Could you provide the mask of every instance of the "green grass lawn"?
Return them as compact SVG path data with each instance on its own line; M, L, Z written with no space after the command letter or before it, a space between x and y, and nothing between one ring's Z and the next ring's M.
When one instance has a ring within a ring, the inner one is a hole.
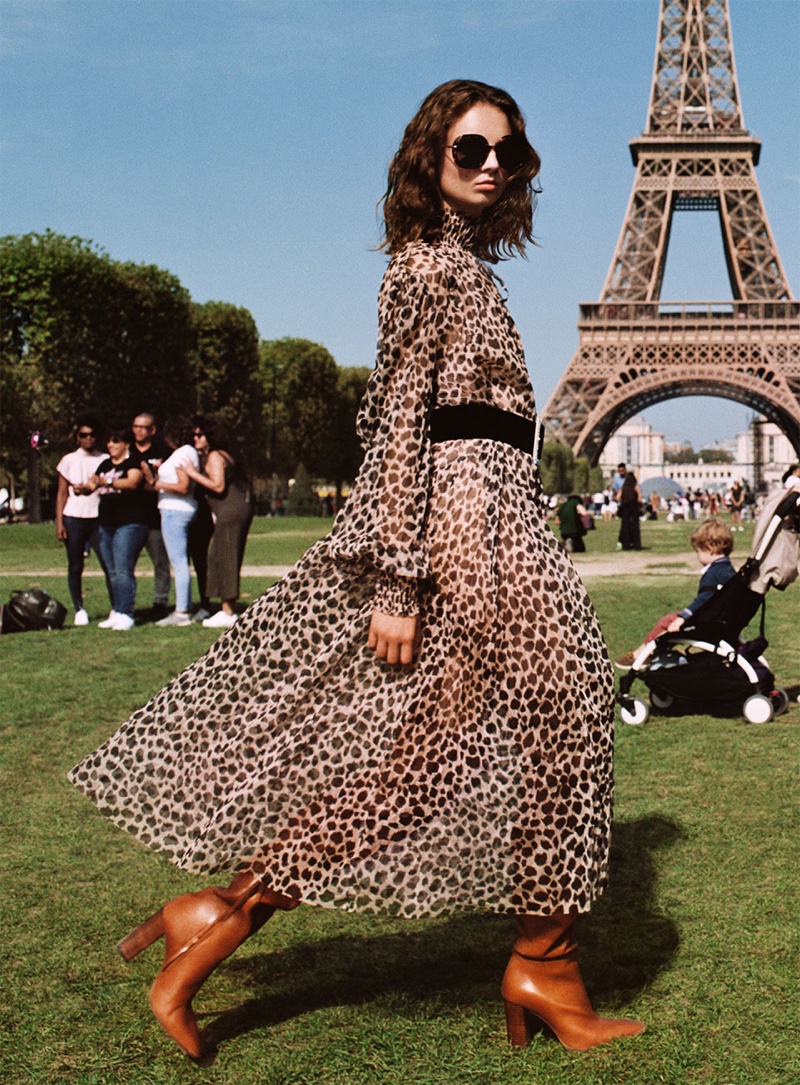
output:
M580 1055L567 1052L543 1033L524 1051L506 1047L499 986L513 927L504 916L461 914L431 921L407 922L306 908L278 916L215 973L197 999L197 1008L222 1052L214 1067L199 1071L163 1036L147 1010L146 993L160 956L157 946L128 965L114 952L115 941L170 896L202 885L107 824L66 781L64 772L214 639L216 632L198 627L161 631L148 624L123 637L91 627L2 637L3 704L0 758L4 958L0 990L0 1082L92 1085L203 1082L237 1085L787 1085L800 1079L796 1026L797 857L794 842L799 704L769 724L749 727L739 718L653 716L644 728L617 727L617 788L612 883L606 898L582 924L582 969L597 1007L642 1017L649 1027L645 1036ZM613 655L631 646L660 614L681 601L694 586L685 576L593 578L589 587ZM796 632L800 619L800 587L768 596L769 659L780 683L796 697L800 690ZM250 543L256 564L286 564L328 528L328 521L257 521ZM63 551L52 539L52 525L0 527L3 570L63 568ZM644 525L644 544L665 557L685 552L692 525ZM108 609L102 578L87 578L93 615ZM589 536L589 547L614 547L614 525ZM0 596L24 585L13 572L0 578ZM64 574L43 583L66 601ZM253 596L267 585L253 578L243 586Z

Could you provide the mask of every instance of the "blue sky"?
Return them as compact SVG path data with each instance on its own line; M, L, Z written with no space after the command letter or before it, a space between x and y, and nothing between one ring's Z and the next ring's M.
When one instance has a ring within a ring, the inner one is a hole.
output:
M139 0L0 0L2 43L0 233L55 231L92 240L116 259L156 264L175 273L197 301L222 300L249 308L264 339L295 335L324 343L341 365L372 365L376 333L375 297L386 259L374 250L379 237L376 205L384 190L386 167L413 112L430 88L449 78L475 78L503 86L519 100L543 163L536 250L499 268L509 290L509 306L521 330L539 403L543 406L576 349L578 302L597 299L615 246L634 175L627 144L645 128L658 20L658 0ZM764 143L758 175L771 226L796 297L800 283L800 4L796 0L729 0L744 123ZM663 298L729 298L718 226L712 214L676 215ZM699 447L744 429L750 412L724 400L681 399L654 408L645 416L671 439L689 438Z

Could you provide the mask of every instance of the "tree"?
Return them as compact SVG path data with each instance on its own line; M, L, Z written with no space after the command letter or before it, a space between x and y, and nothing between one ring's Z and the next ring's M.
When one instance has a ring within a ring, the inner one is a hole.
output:
M191 382L186 360L190 326L189 296L176 277L154 266L116 263L87 241L50 232L0 238L0 304L3 312L0 351L3 422L0 450L9 473L16 475L22 471L22 459L31 431L43 431L53 448L68 449L75 415L88 409L108 420L129 420L141 409L170 413L185 408L185 398Z
M193 408L199 415L212 415L225 424L237 439L245 466L251 473L263 470L265 463L263 435L263 390L260 375L259 337L255 321L248 310L223 302L210 302L203 304L191 303L191 347L188 358L193 386Z
M341 504L342 483L354 480L362 462L364 453L356 433L356 421L359 407L372 371L369 367L340 367L338 371L338 406L336 418L336 439L333 469L333 479L337 488L337 507Z
M543 447L540 471L543 491L548 494L568 493L572 487L572 469L573 457L571 448L567 445L559 442L546 442Z
M583 495L603 488L604 483L602 471L599 467L591 467L587 458L582 457L575 458L570 446L557 442L546 442L543 448L540 470L543 491L549 495L558 494L577 493Z
M260 375L264 398L264 421L269 437L271 472L285 478L294 473L302 462L312 476L329 477L337 442L337 416L339 401L339 377L335 360L325 347L304 339L285 338L261 343Z
M290 489L286 504L286 514L292 516L320 516L320 500L313 488L307 471L301 462L298 466L293 484Z
M698 462L709 464L730 464L734 462L734 457L729 451L719 448L713 448L709 449L701 449L697 457Z
M684 465L697 463L698 456L694 451L692 445L683 445L678 448L666 449L664 453L664 461L665 465Z

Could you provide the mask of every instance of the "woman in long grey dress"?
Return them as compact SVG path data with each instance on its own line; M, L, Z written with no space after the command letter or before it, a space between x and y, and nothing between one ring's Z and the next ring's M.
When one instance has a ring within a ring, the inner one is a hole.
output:
M366 456L354 488L329 537L315 544L285 578L256 601L217 643L73 770L71 778L109 818L180 866L200 874L235 872L228 888L207 888L172 900L119 944L127 959L164 935L166 957L151 989L150 1006L167 1032L192 1058L204 1055L191 1001L210 972L277 909L307 904L420 918L463 907L516 915L520 931L503 982L510 1040L525 1044L529 1013L544 1019L567 1047L582 1050L644 1029L638 1022L595 1016L578 973L573 932L575 915L587 911L606 883L612 794L613 677L596 618L573 567L542 519L533 457L535 404L520 341L488 263L520 251L531 238L532 183L540 165L515 102L503 91L472 81L453 81L433 90L412 120L391 166L384 210L389 265L379 295L380 350L357 423Z
M205 494L213 521L213 531L208 558L205 591L208 599L220 598L221 604L220 611L203 619L203 625L212 628L230 628L237 619L235 608L240 589L240 574L249 527L252 519L252 510L240 483L237 465L232 450L232 439L226 428L220 423L209 419L196 419L194 429L194 447L202 459L202 471L187 465L183 471Z

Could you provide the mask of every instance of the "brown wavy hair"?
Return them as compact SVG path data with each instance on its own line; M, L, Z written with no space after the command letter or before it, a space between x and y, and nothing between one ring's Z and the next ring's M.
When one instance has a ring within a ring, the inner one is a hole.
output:
M533 242L532 221L535 193L533 182L540 169L539 155L526 139L524 118L516 102L503 90L477 81L453 80L439 86L428 95L407 127L399 148L389 167L387 190L382 200L385 234L382 246L392 255L410 241L423 240L434 242L440 240L444 213L444 206L440 185L441 166L449 127L476 104L485 103L501 109L507 117L513 134L525 136L529 152L526 163L511 176L502 197L475 222L476 252L482 259L494 263L518 253L524 255L525 243Z

